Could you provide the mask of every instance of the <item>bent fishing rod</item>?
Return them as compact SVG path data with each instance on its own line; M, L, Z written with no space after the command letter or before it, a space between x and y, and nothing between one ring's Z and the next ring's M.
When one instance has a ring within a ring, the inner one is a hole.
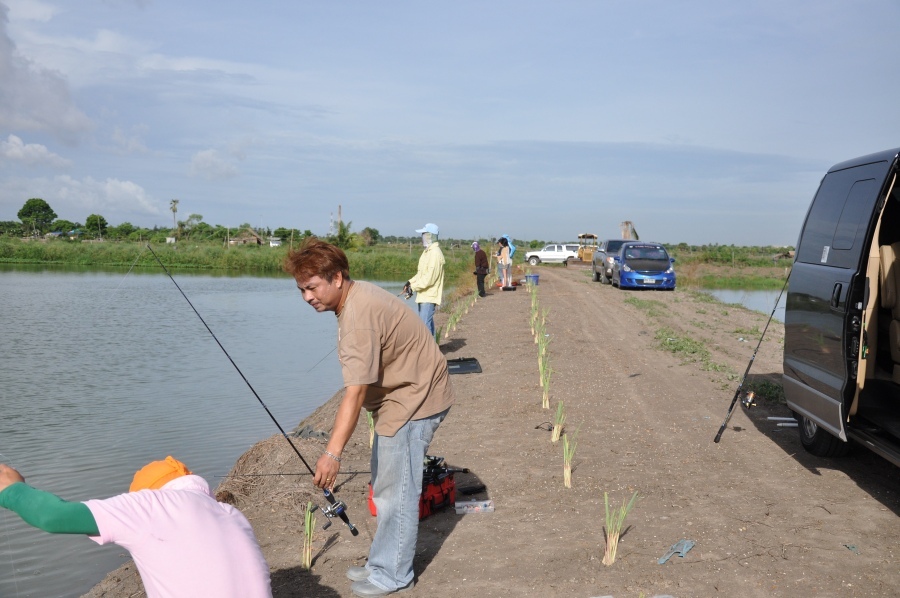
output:
M741 380L736 390L728 411L724 420L714 439L714 443L719 443L736 406L742 388L760 347L769 325L774 316L776 310L782 295L787 286L792 270L791 269L776 300L769 318L766 324ZM748 409L754 405L752 393L743 402Z
M264 402L214 333L158 256L148 243L147 247L151 253L205 327L260 404L299 458L310 474L315 475L314 471ZM322 529L327 529L331 524L331 519L338 516L347 527L353 536L357 536L359 532L355 526L351 523L346 512L346 505L343 501L337 500L327 488L322 489L329 506L321 509L327 519Z

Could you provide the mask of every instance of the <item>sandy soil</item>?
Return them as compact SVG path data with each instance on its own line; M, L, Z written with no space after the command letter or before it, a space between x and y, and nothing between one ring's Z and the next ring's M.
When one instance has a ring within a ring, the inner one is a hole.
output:
M738 407L719 445L712 443L769 315L712 302L690 292L623 291L591 282L589 268L539 267L538 302L546 309L552 366L551 410L542 410L535 345L529 328L530 296L525 287L511 293L494 290L476 304L442 346L448 358L476 357L484 373L453 376L456 403L429 450L471 474L455 474L458 487L485 484L486 491L473 497L494 500L495 513L458 515L450 508L422 521L416 563L417 587L404 596L687 596L895 596L900 594L897 535L900 530L900 478L895 467L861 448L845 458L825 461L803 452L795 429L779 428L766 417L790 415L784 405L762 400L751 411ZM316 557L311 573L300 568L303 510L308 500L323 502L305 475L269 475L302 472L304 467L279 435L251 447L221 486L251 520L271 568L275 596L350 597L346 568L364 563L376 521L367 510L368 432L362 417L347 451L337 493L361 534L354 539L340 522L317 534ZM615 564L604 567L604 491L616 506L637 490L641 498L628 517ZM572 489L563 487L562 448L541 425L551 420L558 400L564 401L569 434L578 431ZM755 382L780 379L783 326L771 323L749 376ZM86 595L92 598L142 595L133 566L126 564ZM667 339L687 336L703 344L710 355L693 359L661 348ZM329 431L340 392L303 423ZM661 565L657 561L681 538L696 542L692 550ZM312 464L323 449L322 440L297 440L300 449Z

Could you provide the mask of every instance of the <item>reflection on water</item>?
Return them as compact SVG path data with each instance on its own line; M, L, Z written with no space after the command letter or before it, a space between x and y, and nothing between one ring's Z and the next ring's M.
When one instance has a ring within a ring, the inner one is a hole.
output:
M785 303L787 296L787 289L781 296L777 309L774 304L781 290L739 290L705 289L704 292L725 303L732 304L739 304L750 309L764 313L768 316L772 314L773 308L775 309L774 318L784 323L785 313Z
M136 468L170 454L184 461L214 488L243 452L254 443L279 432L172 282L163 274L6 268L0 268L0 321L4 350L0 352L0 386L4 395L0 415L0 457L21 471L29 483L73 501L107 497L127 490ZM288 432L343 385L335 352L336 321L332 314L318 314L302 301L292 280L282 275L266 278L174 273L176 280L278 421ZM82 537L51 535L27 526L15 515L0 508L0 596L80 596L129 557L114 545L101 547ZM385 286L399 293L400 283Z

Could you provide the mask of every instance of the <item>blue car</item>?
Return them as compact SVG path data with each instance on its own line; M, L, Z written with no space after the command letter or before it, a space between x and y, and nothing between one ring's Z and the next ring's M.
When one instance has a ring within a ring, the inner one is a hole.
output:
M658 243L632 241L623 244L615 258L612 275L612 284L620 288L649 288L669 290L674 290L676 285L676 276L673 265L675 260L669 256L664 246Z

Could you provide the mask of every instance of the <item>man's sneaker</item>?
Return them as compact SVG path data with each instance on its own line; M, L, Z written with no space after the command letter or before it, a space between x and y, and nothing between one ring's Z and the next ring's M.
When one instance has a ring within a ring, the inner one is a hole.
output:
M368 569L364 567L356 566L351 566L347 571L346 575L348 579L355 582L359 581L363 581L368 578L370 573Z
M376 586L367 580L353 582L351 589L354 595L362 598L383 596L397 592L404 592L413 588L415 584L414 580L409 583L408 585L396 590L384 590Z

